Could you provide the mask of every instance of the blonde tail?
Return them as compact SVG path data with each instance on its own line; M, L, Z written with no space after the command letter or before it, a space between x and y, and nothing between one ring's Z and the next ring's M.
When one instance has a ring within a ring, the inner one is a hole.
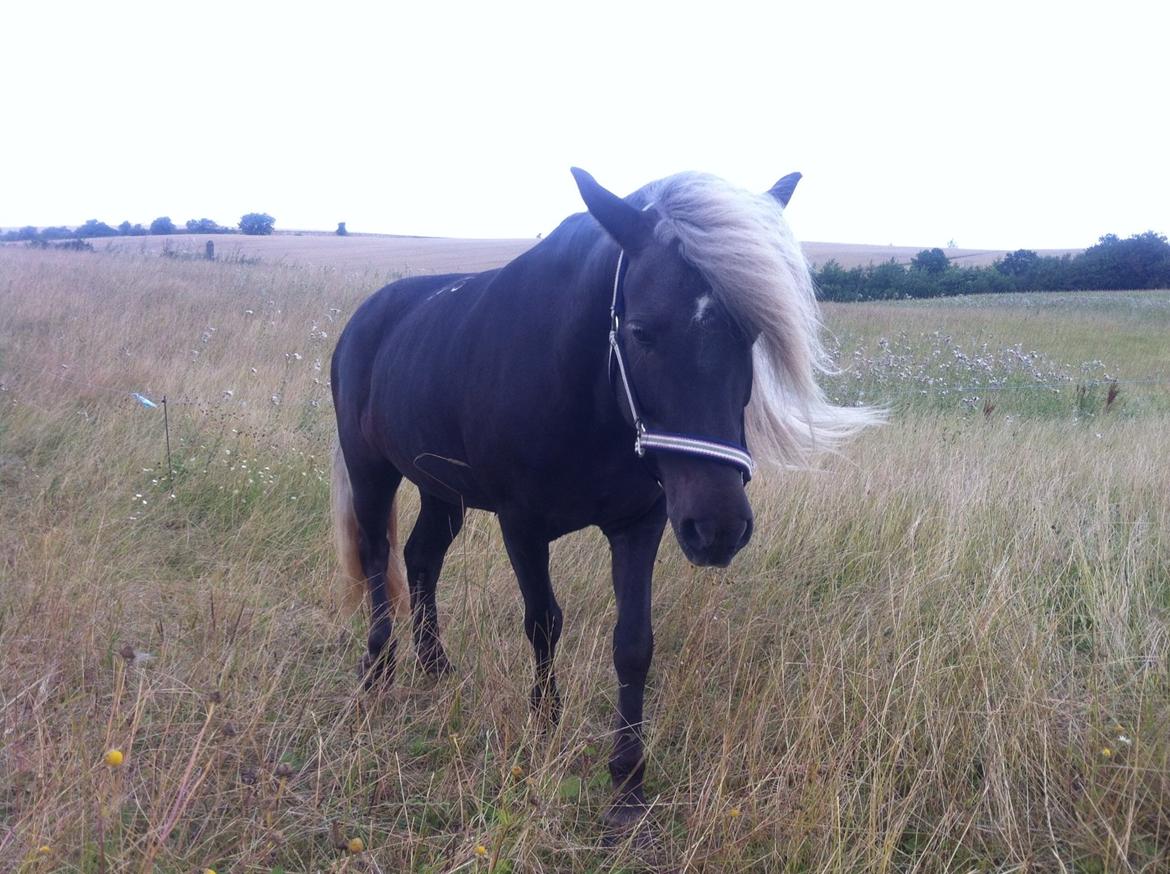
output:
M358 543L359 533L348 472L340 446L335 446L333 455L331 499L334 539L340 566L339 580L342 617L349 619L367 597L368 587L361 565ZM388 595L396 618L409 616L410 605L404 560L398 536L397 519L397 494L392 503L387 524L387 536L389 543L389 557L387 571Z

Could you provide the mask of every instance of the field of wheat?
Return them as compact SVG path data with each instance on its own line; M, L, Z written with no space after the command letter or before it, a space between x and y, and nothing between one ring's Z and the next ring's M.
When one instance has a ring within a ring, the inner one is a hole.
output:
M827 384L837 398L889 404L891 421L811 472L765 472L750 484L757 535L728 571L696 569L665 539L655 579L656 654L648 688L647 783L654 839L644 845L604 846L599 822L609 796L606 765L615 683L609 656L613 614L604 539L585 531L555 544L552 571L566 623L556 665L565 707L560 728L545 734L527 713L531 668L519 596L492 517L474 512L452 548L440 587L440 617L456 676L435 682L416 669L404 642L397 687L372 698L360 695L355 673L365 628L336 617L328 526L329 352L350 311L389 275L237 261L209 262L136 254L0 251L0 863L2 871L169 872L1002 871L1170 871L1170 333L1170 292L1042 295L829 307L825 316L842 369Z

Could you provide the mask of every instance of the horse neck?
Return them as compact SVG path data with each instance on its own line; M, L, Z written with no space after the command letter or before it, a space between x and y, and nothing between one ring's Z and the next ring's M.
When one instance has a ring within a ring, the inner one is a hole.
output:
M568 381L577 392L587 392L595 402L596 414L620 416L608 377L608 341L609 317L618 247L586 213L570 218L538 245L503 268L496 281L505 286L516 309L512 313L517 333L515 342L534 344L545 350L559 369L558 378Z

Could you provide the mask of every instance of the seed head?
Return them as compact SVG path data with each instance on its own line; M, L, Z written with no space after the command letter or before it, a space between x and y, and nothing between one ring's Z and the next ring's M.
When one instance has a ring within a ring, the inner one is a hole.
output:
M365 848L364 841L359 837L353 837L348 840L346 847L349 853L355 855L363 852Z

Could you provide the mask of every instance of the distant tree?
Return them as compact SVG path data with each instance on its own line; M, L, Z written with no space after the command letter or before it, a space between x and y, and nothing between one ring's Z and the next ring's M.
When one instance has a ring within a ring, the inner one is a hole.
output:
M186 228L189 233L222 233L230 231L209 218L202 218L197 220L191 219L186 222Z
M265 213L251 213L243 215L239 222L239 228L244 234L251 235L269 235L273 233L275 221L273 217Z
M1136 234L1124 240L1112 234L1102 236L1096 245L1089 248L1072 263L1074 274L1072 281L1073 287L1085 289L1139 289L1165 287L1170 283L1170 243L1165 236L1152 231Z
M47 241L68 239L74 237L74 232L66 226L50 226L42 229L39 235L41 239Z
M125 220L119 225L117 229L120 235L125 236L129 236L132 229L131 223L127 220Z
M150 234L155 235L162 235L173 234L176 230L176 226L168 216L162 216L152 221L149 227Z
M930 274L937 274L945 272L950 265L950 261L941 248L935 248L920 251L912 260L910 266L911 270L920 271Z
M860 266L846 271L835 259L830 259L815 272L814 276L818 297L823 300L842 301L851 301L864 299L863 287L865 283L864 270Z
M1029 274L1036 268L1039 257L1034 250L1020 249L1006 255L1002 259L995 262L995 268L1004 275L1019 277Z
M80 239L98 237L110 237L118 235L118 231L114 228L103 222L93 219L89 219L81 226L75 230L74 235Z
M346 222L339 222L336 232L336 235L340 236L344 236L349 235L346 226Z
M19 229L10 230L0 235L0 241L6 242L27 241L34 241L39 239L39 234L38 229L34 226L26 226Z

